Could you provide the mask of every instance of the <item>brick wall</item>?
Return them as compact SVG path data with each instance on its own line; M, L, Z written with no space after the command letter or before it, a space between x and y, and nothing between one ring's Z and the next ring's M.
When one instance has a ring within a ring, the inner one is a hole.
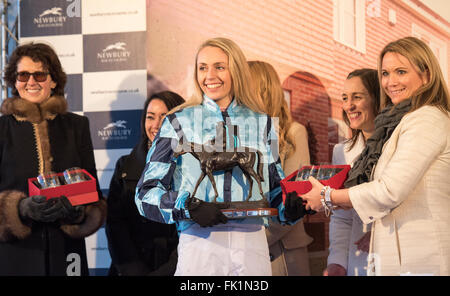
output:
M287 77L283 84L283 88L291 92L291 101L290 108L293 119L306 126L309 124L317 144L316 148L317 152L313 157L313 162L317 163L330 162L328 145L330 141L328 134L328 118L331 116L330 111L330 98L327 91L318 78L311 74L306 72L297 72ZM338 142L335 139L334 143Z

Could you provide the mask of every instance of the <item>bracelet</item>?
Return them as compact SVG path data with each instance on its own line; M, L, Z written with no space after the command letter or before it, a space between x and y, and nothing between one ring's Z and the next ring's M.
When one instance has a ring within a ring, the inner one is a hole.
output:
M327 217L329 217L331 212L330 208L326 205L325 201L323 198L321 199L320 200L325 211L326 218Z
M337 207L333 205L331 199L331 193L333 190L334 189L329 186L324 186L321 191L320 193L321 197L322 195L321 202L324 208L326 217L329 217L332 212L332 210L336 208Z
M334 209L336 208L335 204L334 206L331 200L331 193L334 189L328 186L327 187L327 188L325 192L325 202L330 208Z

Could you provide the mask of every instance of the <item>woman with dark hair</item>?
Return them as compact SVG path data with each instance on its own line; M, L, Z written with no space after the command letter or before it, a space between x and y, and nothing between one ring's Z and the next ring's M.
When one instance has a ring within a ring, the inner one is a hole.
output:
M150 147L158 131L162 124L162 120L166 117L165 116L169 111L185 102L185 100L181 96L176 93L169 91L161 91L163 92L156 93L152 95L145 101L143 110L147 112L143 112L141 118L141 138L144 141L148 141L149 147ZM157 117L155 115L157 109L161 111L159 112ZM149 107L150 103L153 105Z
M88 118L67 111L67 103L64 97L64 88L66 81L66 75L56 54L49 45L38 43L30 43L16 47L5 69L5 78L14 96L3 101L1 108L0 127L0 275L88 275L88 269L84 236L88 236L97 231L106 219L106 206L97 181L97 189L100 198L98 202L74 207L65 196L49 199L44 196L28 196L28 179L51 171L60 172L73 167L79 167L87 170L93 177L97 177Z
M58 57L50 46L42 43L30 43L18 47L12 54L5 69L5 76L4 78L6 82L12 89L12 95L18 97L21 89L19 85L18 89L15 85L17 81L21 81L20 77L29 77L29 75L18 70L16 66L18 65L20 61L25 62L29 60L41 63L42 67L45 71L38 72L32 77L36 79L36 75L40 74L45 76L50 75L50 81L55 83L51 89L52 95L59 96L64 96L64 88L67 81L67 77L63 69Z
M115 171L110 184L108 199L108 214L106 228L112 262L109 275L137 276L142 275L174 275L177 261L176 249L178 242L178 237L175 225L171 225L155 222L142 217L137 210L134 199L136 186L145 165L147 153L168 111L183 103L184 99L177 94L169 91L164 91L155 94L148 98L145 102L141 120L141 139L129 155L123 156L117 161Z
M364 148L367 140L372 134L375 128L374 121L379 112L380 98L380 91L377 70L373 69L357 69L348 74L346 81L345 79L342 95L343 118L346 123L351 129L351 138L341 143L335 145L333 152L333 164L337 165L346 164L352 165L354 161L359 155ZM367 264L368 244L370 237L370 228L363 225L357 214L353 209L349 210L344 210L335 210L333 215L330 217L329 236L330 245L329 249L328 264L324 274L329 276L360 275L366 275L365 268Z
M373 69L364 68L355 70L349 73L346 79L344 86L345 89L342 95L343 103L343 108L342 113L344 121L351 129L351 137L348 143L347 151L351 150L362 136L364 143L370 136L374 129L374 118L378 115L380 108L380 89L377 70ZM368 108L364 108L364 112L358 111L354 112L352 109L362 103L366 104ZM362 91L354 91L358 89Z
M380 101L382 110L375 120L375 129L349 173L345 185L346 189L333 190L311 177L312 190L301 197L307 200L307 207L317 211L327 207L330 211L335 206L354 209L364 224L372 223L370 240L368 274L373 275L450 275L450 214L450 184L447 179L450 174L450 99L447 85L437 59L428 45L416 37L405 37L390 43L381 51L378 61L378 74L380 82Z

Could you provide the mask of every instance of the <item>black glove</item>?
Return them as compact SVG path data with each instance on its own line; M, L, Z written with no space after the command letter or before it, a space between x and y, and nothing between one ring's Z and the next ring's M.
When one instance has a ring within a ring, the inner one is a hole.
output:
M221 223L227 223L228 219L220 210L220 205L213 203L205 202L194 197L187 200L187 208L191 217L191 219L202 227L209 227Z
M303 203L303 199L296 194L298 193L294 191L287 193L287 195L285 201L285 216L288 221L291 222L295 221L303 217L304 215L309 214L311 215L317 213L313 210L306 210L305 206Z
M46 196L40 196L38 195L25 198L20 201L18 206L19 208L19 213L20 217L24 220L29 219L40 222L52 222L56 221L59 217L59 213L60 207L56 205L56 202L52 199L47 200Z
M76 224L81 223L84 218L84 206L81 205L77 206L72 206L72 205L66 196L56 197L50 200L55 200L55 206L59 208L59 213L58 211L59 216L58 219L64 224Z

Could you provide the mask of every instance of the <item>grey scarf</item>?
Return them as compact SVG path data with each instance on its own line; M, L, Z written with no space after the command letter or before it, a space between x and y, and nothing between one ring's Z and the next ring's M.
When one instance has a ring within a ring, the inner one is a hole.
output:
M411 108L411 99L403 101L396 105L390 105L383 109L375 119L375 130L372 136L367 141L364 149L355 162L353 168L348 172L348 177L344 185L347 188L369 181L373 167L376 165L381 154L383 146L391 136L394 130L402 118Z

